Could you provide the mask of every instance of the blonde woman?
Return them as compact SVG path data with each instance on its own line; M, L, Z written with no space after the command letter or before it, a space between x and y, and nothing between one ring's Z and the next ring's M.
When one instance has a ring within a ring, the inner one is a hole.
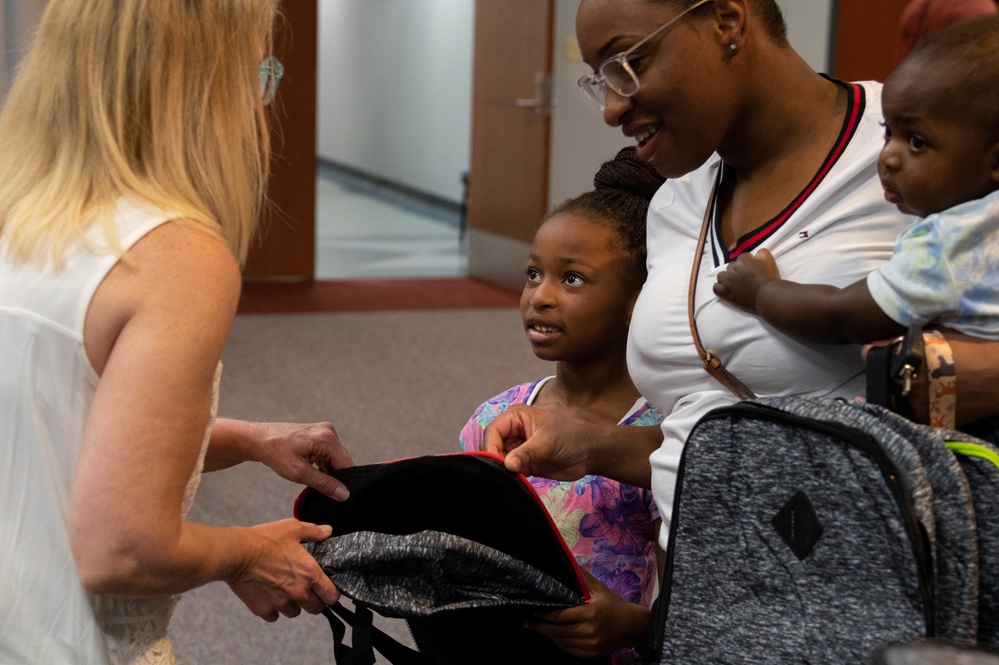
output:
M250 460L263 461L282 475L342 499L347 493L314 469L352 464L330 424L298 425L214 421L221 355L240 291L240 269L263 197L269 153L264 111L280 77L280 64L266 54L278 0L51 0L0 118L0 478L0 663L172 663L166 628L177 593L216 580L225 581L254 614L270 621L335 602L339 593L299 543L327 538L330 529L290 520L244 528L205 526L184 520L202 472Z

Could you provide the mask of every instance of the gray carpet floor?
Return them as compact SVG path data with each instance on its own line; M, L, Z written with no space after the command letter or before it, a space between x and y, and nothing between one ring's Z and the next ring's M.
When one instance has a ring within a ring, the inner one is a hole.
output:
M261 421L331 421L357 464L457 450L457 434L479 403L517 383L552 374L554 367L532 355L516 309L425 312L399 312L237 316L225 353L219 415ZM331 633L324 617L306 615L269 624L252 615L221 582L186 593L178 606L170 630L179 665L252 665L333 663ZM189 519L208 524L249 525L288 517L300 489L260 465L246 464L205 476ZM399 622L376 619L376 625L405 641L407 628Z

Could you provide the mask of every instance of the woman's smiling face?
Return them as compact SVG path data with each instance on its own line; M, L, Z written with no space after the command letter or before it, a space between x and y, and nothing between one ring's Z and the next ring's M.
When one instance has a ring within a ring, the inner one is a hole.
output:
M607 88L603 120L637 141L639 159L651 162L665 177L678 177L695 169L705 162L718 147L731 121L730 112L732 104L725 101L726 90L721 66L723 51L713 30L713 3L709 2L681 18L662 32L638 47L628 60L639 81L639 91L627 98ZM646 0L582 0L576 18L577 38L585 61L596 71L605 60L625 51L685 10L683 4L650 2Z

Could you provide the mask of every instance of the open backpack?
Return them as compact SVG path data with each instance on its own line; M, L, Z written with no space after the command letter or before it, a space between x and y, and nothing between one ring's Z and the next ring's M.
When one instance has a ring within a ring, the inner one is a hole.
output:
M324 611L334 635L334 658L337 665L366 665L374 662L373 650L395 665L456 665L476 662L570 664L587 662L566 654L548 638L523 627L524 620L536 612L570 607L588 602L588 592L579 567L527 478L506 470L500 457L487 453L460 453L412 458L339 470L332 474L350 489L350 498L339 503L310 488L300 494L294 508L298 520L333 526L333 536L325 541L306 545L341 592L353 601L355 613L338 604ZM418 650L413 650L372 625L372 610L384 616L405 619ZM348 625L351 629L351 646L344 644Z

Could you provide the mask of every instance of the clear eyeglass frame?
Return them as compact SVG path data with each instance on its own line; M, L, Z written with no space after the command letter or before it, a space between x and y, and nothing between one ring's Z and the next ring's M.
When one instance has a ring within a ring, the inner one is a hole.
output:
M699 0L652 32L625 51L609 58L600 65L595 73L585 75L578 79L577 84L587 97L603 111L605 107L606 90L609 86L615 93L623 97L630 97L637 93L640 88L640 82L628 60L633 52L677 22L687 14L713 0Z
M259 66L259 79L260 91L262 103L266 106L273 102L276 95L281 80L284 74L284 66L274 55L269 55L264 57Z

